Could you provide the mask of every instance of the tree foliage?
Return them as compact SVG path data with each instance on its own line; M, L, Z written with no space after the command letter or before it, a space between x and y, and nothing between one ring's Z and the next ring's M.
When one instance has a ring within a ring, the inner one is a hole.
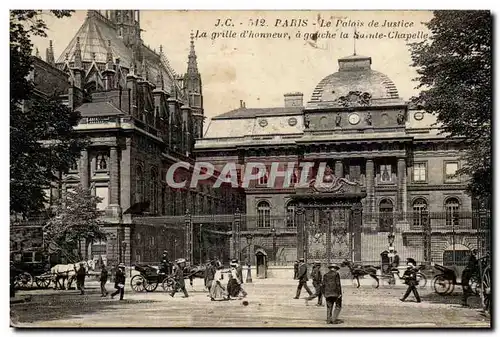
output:
M35 95L33 83L27 78L33 66L31 36L46 36L47 26L42 18L44 14L38 10L16 10L10 12L10 201L11 213L26 215L34 213L43 208L44 197L43 188L48 186L59 177L54 172L67 172L69 165L80 156L80 149L85 145L85 141L77 137L73 129L78 123L80 116L61 103L57 97L44 98ZM49 11L54 15L59 18L71 15L71 11ZM40 140L50 140L50 146Z
M434 11L434 17L426 25L432 34L429 40L410 45L411 58L418 74L416 80L421 84L417 87L424 90L413 100L427 111L436 114L438 123L442 124L444 132L448 133L450 137L461 137L466 145L465 164L458 173L470 176L468 192L484 202L489 200L492 192L491 169L491 137L492 91L491 45L492 17L490 11Z
M106 239L106 233L102 230L102 225L99 219L101 215L99 210L97 210L97 204L103 200L99 197L93 196L90 190L79 185L73 190L68 190L65 198L58 203L54 209L54 215L47 223L44 230L46 239L45 241L51 252L60 252L74 261L83 259L79 256L71 255L78 247L79 241L84 241L86 249L92 241Z

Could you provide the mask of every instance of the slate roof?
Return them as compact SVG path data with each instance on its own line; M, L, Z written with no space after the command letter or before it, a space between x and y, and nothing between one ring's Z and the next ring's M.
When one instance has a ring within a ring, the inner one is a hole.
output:
M80 113L82 117L102 116L119 115L124 115L124 113L112 104L108 102L91 102L89 103L85 103L76 109Z
M252 118L258 117L269 116L287 116L298 115L302 114L303 107L274 107L272 108L240 108L224 113L213 118L213 120L224 119Z

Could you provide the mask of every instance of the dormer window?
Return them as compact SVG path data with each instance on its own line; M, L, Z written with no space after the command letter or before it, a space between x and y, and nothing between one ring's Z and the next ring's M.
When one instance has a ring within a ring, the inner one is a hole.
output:
M96 171L107 171L107 156L106 156L103 154L99 154L96 158Z

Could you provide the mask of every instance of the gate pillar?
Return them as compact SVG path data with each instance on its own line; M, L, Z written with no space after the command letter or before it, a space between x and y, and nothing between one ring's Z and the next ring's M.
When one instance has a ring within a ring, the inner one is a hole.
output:
M295 214L295 222L297 225L297 259L302 258L306 258L304 242L305 222L305 211L303 206L299 206L296 211Z
M361 261L361 240L362 218L362 205L359 201L352 206L352 215L351 230L350 230L353 240L353 244L352 248L354 253L353 256L354 261Z

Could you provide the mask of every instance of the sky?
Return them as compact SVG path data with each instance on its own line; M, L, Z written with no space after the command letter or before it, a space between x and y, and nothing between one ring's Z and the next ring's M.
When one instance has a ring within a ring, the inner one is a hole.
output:
M245 101L247 108L283 106L284 94L290 92L303 92L305 103L309 100L316 85L326 76L338 70L338 58L353 54L355 45L357 55L372 56L372 69L385 73L395 84L402 98L407 99L416 94L415 69L411 67L410 51L407 42L422 41L418 39L409 40L384 38L380 39L353 39L354 28L350 25L363 23L362 27L356 27L357 34L418 33L429 33L423 24L433 18L430 11L169 11L149 10L140 12L142 35L144 43L158 51L160 44L174 69L179 74L186 72L190 33L206 31L208 38L195 38L195 46L198 59L198 66L202 77L205 115L209 118L239 107L241 100ZM77 11L69 18L57 19L48 14L44 17L49 27L48 38L32 38L43 59L50 40L53 40L56 60L85 21L86 11ZM244 31L289 33L292 39L222 38L211 40L211 32L225 34L230 29L238 34ZM315 32L337 34L335 38L323 38L320 34L315 47L303 39L294 37L298 31L311 34ZM413 27L385 28L368 26L372 20L382 25L385 20L401 25L413 22ZM308 20L308 27L282 27L293 20ZM224 22L229 17L234 27L215 27L219 18ZM266 27L249 26L252 21L261 23L264 18ZM322 19L324 25L331 20L333 26L318 28ZM349 38L339 38L340 33L349 34Z

